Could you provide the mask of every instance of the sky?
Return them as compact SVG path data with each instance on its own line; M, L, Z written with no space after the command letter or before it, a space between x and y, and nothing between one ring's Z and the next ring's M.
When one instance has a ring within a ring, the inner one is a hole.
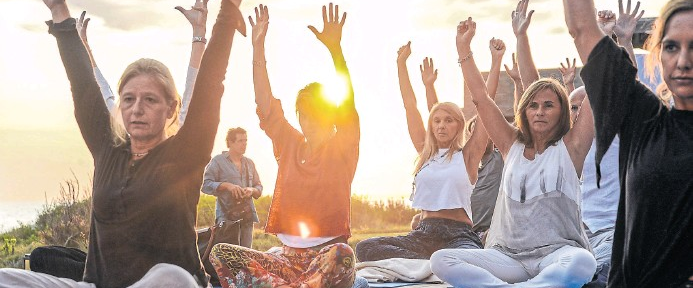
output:
M472 16L477 23L477 33L472 45L476 61L483 72L490 66L489 39L495 37L504 40L508 48L503 63L510 64L510 54L515 51L515 40L510 22L510 14L518 2L502 0L344 0L335 2L348 14L343 33L342 46L352 76L356 105L361 121L360 159L351 192L375 199L409 197L416 153L409 139L396 70L396 52L400 46L412 40L412 53L408 62L410 76L424 120L428 118L423 87L418 66L424 57L432 57L439 74L436 86L440 101L452 101L463 107L463 86L455 45L455 30L458 22ZM3 40L0 50L0 202L28 202L54 199L65 180L77 178L84 187L89 187L93 164L76 125L69 86L55 42L43 22L50 19L50 12L40 0L0 0L0 34ZM67 0L74 18L84 9L91 18L88 35L97 64L112 87L116 87L120 74L129 63L144 57L160 60L170 68L180 92L184 89L192 33L189 23L174 7L194 5L192 0ZM329 2L313 0L290 1L286 0L244 0L240 8L245 15L251 15L253 8L262 3L269 6L270 22L265 45L269 77L275 97L281 100L288 121L298 128L294 104L296 93L307 84L335 73L328 51L306 27L312 25L322 29L321 6ZM277 168L269 138L259 128L252 85L252 46L249 38L235 37L221 107L221 115L213 155L225 150L225 131L232 127L242 127L248 131L248 147L246 155L255 161L267 195L273 192ZM561 0L531 0L530 9L536 9L528 32L537 68L555 68L567 57L578 57L565 25ZM647 18L655 16L666 0L648 0L641 4ZM220 0L210 0L207 38L217 14ZM597 8L618 11L616 0L595 0Z

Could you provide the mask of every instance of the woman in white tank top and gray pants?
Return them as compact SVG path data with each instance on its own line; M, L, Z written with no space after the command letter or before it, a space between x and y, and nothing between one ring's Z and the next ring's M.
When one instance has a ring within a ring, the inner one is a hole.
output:
M438 251L431 256L431 269L438 277L456 287L580 287L591 279L597 264L589 248L589 244L581 223L580 204L579 175L593 138L593 118L588 100L584 100L577 120L572 128L566 91L558 81L546 78L540 79L527 87L521 99L515 116L517 128L507 123L498 107L488 96L483 86L483 80L471 55L470 43L477 25L470 18L457 26L457 47L463 73L482 122L488 127L490 137L505 159L501 185L485 249L451 249Z
M355 251L358 261L373 261L392 258L429 259L432 253L438 250L448 248L468 249L481 248L482 244L478 236L472 229L471 196L477 177L478 167L485 150L488 137L483 125L478 123L468 142L464 143L465 120L458 105L449 102L437 103L432 109L428 122L425 143L418 160L412 198L413 208L422 210L420 224L407 235L392 237L377 237L364 240L357 244Z

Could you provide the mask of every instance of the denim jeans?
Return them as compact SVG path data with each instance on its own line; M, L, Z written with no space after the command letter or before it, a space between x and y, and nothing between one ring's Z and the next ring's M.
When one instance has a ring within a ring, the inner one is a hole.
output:
M481 240L469 224L449 219L435 218L426 218L421 221L418 227L406 235L402 236L388 237L377 237L364 240L358 243L355 250L358 261L374 261L393 258L422 259L429 259L434 252L441 249L478 249L482 248Z

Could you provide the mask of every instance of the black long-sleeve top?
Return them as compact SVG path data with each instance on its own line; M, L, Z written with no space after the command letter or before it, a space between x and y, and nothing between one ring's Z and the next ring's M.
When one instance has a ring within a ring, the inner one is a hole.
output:
M670 109L663 107L657 96L636 79L636 71L626 52L620 48L608 37L604 37L592 51L586 64L581 73L594 112L597 141L597 166L617 133L620 139L619 149L620 199L616 222L608 287L678 287L693 274L693 111Z
M89 58L75 28L75 19L68 19L60 23L49 23L49 32L55 36L71 87L75 108L75 116L85 142L94 159L94 168L91 221L88 253L84 281L94 283L98 287L127 287L139 280L150 268L159 263L175 264L203 280L204 274L196 245L196 210L204 167L209 161L219 121L220 102L224 89L222 83L224 79L235 27L239 22L237 8L227 1L222 1L222 7L202 61L186 122L177 134L164 141L154 148L142 159L131 162L130 142L116 146L111 137L110 116L95 80Z

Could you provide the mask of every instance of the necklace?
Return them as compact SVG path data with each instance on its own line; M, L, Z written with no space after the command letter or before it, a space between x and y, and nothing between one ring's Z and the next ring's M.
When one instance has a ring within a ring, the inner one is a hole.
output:
M132 156L138 157L142 157L146 156L149 152L148 150L147 152L137 153L131 153Z

